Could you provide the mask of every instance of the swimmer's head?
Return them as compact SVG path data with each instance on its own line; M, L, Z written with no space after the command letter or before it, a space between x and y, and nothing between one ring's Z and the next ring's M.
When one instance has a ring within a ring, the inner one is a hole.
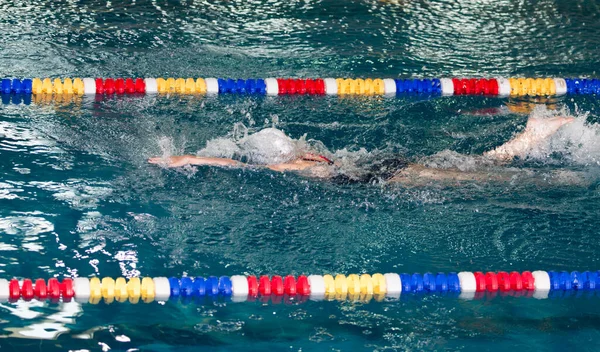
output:
M242 139L239 143L243 152L250 163L263 165L289 162L297 157L297 147L295 141L286 135L280 130L273 128L267 128L250 135Z

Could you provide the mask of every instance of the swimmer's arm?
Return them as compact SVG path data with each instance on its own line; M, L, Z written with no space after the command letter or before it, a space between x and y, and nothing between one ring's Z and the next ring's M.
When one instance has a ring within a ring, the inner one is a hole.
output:
M273 164L264 166L271 170L279 172L294 171L301 171L313 167L316 163L312 161L298 160L289 163Z
M415 186L423 186L442 183L449 185L455 184L463 181L486 182L506 182L521 181L525 180L541 186L556 185L563 185L589 187L593 181L587 174L565 170L553 171L549 173L538 173L534 170L518 169L511 169L497 170L464 172L457 169L442 169L428 168L422 165L414 164L409 164L408 167L402 170L388 181L388 183L398 183L408 187Z
M492 150L484 152L483 155L488 158L493 159L497 161L504 162L509 162L516 157L523 157L526 153L529 150L535 145L529 135L525 132L523 132L516 136L512 139L504 144Z
M387 181L390 183L400 183L409 186L426 185L433 181L447 181L451 182L466 181L508 181L515 173L507 171L502 173L494 172L476 172L478 171L469 172L461 171L457 169L445 169L429 168L425 166L417 164L410 164Z
M172 168L176 167L180 167L188 165L204 165L211 166L234 167L242 167L247 164L230 159L224 158L220 158L202 157L191 155L183 155L181 156L172 156L167 158L159 157L150 158L147 162L154 164L165 165Z
M188 165L204 165L211 166L234 167L243 167L248 165L246 164L235 160L224 158L201 157L192 155L183 155L181 156L172 156L167 158L159 157L150 158L148 162L153 164L164 165L171 168L180 167ZM280 172L293 171L300 171L311 167L316 163L309 161L298 160L293 162L277 164L267 165L265 167L271 170Z
M485 152L484 156L498 161L505 162L511 161L516 156L522 157L526 155L529 150L545 139L556 133L560 127L574 121L574 117L564 117L558 116L553 118L542 119L530 117L527 123L526 129L511 140L504 144L490 151Z

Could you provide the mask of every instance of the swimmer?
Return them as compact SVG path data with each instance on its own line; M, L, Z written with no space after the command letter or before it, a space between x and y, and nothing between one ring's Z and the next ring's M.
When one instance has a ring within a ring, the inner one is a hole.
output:
M346 183L371 182L378 180L394 183L421 183L425 180L452 180L457 181L480 180L508 180L510 176L494 173L463 171L456 169L439 169L409 162L400 157L382 160L372 163L367 170L355 175L339 172L341 161L332 159L318 153L308 152L299 152L294 140L278 129L268 128L246 137L236 144L232 141L222 139L218 141L234 154L243 156L235 158L187 155L149 158L148 162L174 168L190 165L202 165L239 168L248 166L261 167L279 172L294 171L310 177L333 180ZM503 145L484 153L483 157L497 164L505 164L517 157L525 157L528 151L555 133L564 125L573 122L575 118L558 116L544 119L529 117L525 130Z

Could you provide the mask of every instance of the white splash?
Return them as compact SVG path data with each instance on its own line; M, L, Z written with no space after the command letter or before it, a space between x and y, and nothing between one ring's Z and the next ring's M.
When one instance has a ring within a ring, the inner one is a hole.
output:
M174 142L173 138L165 136L161 136L163 137L159 137L157 143L161 151L160 157L164 161L159 166L167 167L170 157L176 155L182 155L184 151L184 142L181 147L177 147Z
M600 125L587 123L589 113L576 111L572 113L565 107L557 110L548 109L545 105L537 105L530 114L530 118L545 119L557 116L575 116L575 121L560 128L557 133L535 145L526 153L525 158L534 161L549 165L566 162L571 164L588 166L593 165L600 166ZM472 171L479 170L483 167L493 167L494 165L492 161L479 155L466 155L448 150L443 150L433 155L424 157L418 162L428 167L442 169L457 169L463 171Z
M550 163L558 161L566 161L573 164L589 166L591 165L600 166L600 125L588 123L587 120L590 112L583 112L575 111L571 113L565 108L558 110L550 110L542 105L535 108L530 116L538 118L546 118L554 116L571 116L575 117L575 121L562 127L558 132L547 140L535 146L527 153L527 157L534 160Z
M274 128L266 128L254 133L248 133L248 129L243 124L239 123L234 125L234 127L231 137L222 137L207 141L206 147L198 151L197 155L201 156L237 159L241 159L251 164L261 165L282 163L290 161L298 157L303 152L305 145L304 139L295 140L289 137L281 130Z
M237 155L241 154L241 149L232 139L226 138L216 138L208 141L207 140L206 147L198 151L197 155L206 157L225 158L233 159Z

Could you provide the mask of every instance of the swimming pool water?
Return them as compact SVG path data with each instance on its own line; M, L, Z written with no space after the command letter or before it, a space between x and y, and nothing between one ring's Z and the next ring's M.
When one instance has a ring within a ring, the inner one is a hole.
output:
M3 277L210 275L517 270L598 270L599 191L598 187L600 138L597 134L597 96L535 101L473 97L401 97L390 99L371 97L212 97L146 96L23 105L0 105L0 269ZM594 1L274 1L55 1L44 5L20 1L0 3L0 69L5 76L30 77L109 76L158 77L399 77L483 75L528 76L597 76L600 10ZM300 305L242 304L93 305L24 303L1 304L0 345L7 350L98 350L193 351L200 350L418 350L598 350L600 305L594 294L544 299L499 296L470 301L440 296L403 295L399 301L380 303L308 302ZM521 170L511 182L444 183L412 187L397 185L340 185L259 170L230 170L200 167L193 170L165 170L146 163L147 158L165 152L196 152L210 139L231 134L239 122L254 131L274 124L296 139L304 135L322 142L331 151L402 153L412 160L462 167L474 161L451 152L475 155L498 145L523 128L535 102L574 113L579 119L511 169ZM555 179L558 172L575 172L585 182L573 185Z

